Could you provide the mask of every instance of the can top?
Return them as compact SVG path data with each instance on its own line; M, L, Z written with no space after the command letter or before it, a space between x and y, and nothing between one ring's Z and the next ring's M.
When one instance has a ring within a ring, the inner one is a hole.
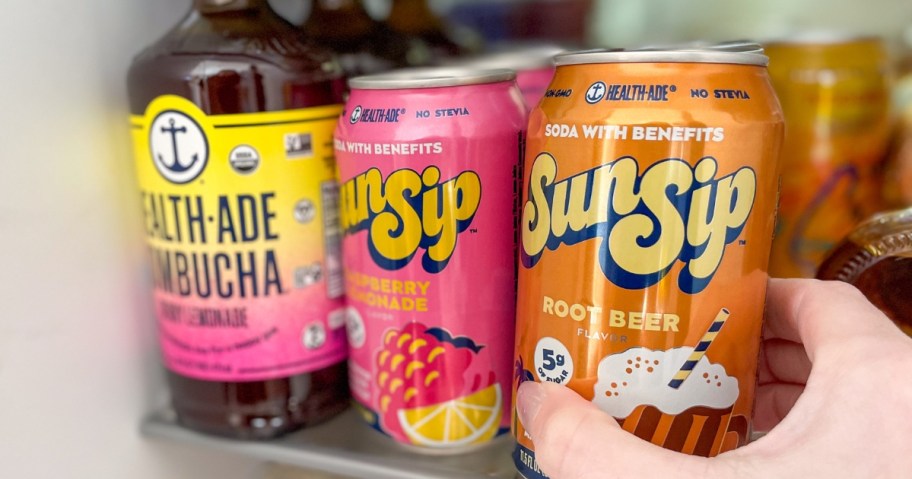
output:
M505 69L482 69L463 66L451 66L449 67L431 67L402 69L379 74L355 77L349 80L349 87L353 89L387 90L398 89L418 89L473 85L494 83L515 80L516 74L513 70Z
M761 44L751 40L742 39L723 42L693 41L691 42L651 45L638 47L626 51L680 51L703 50L742 53L752 53L763 54L763 48Z
M554 56L568 51L567 49L553 44L542 43L544 44L509 45L489 53L477 56L460 58L448 63L455 66L462 66L476 68L505 68L519 71L543 68L554 67Z
M762 66L768 65L769 59L764 53L762 46L750 41L740 40L714 44L696 43L638 48L634 49L594 50L569 53L558 55L555 60L558 66L567 65L606 63L702 63L735 64Z

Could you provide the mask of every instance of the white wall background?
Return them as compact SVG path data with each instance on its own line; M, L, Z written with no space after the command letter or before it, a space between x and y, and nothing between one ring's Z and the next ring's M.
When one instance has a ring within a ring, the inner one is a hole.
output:
M131 56L160 35L184 13L189 0L56 0L8 2L0 16L0 223L0 478L249 478L261 471L256 464L243 459L141 439L136 429L141 415L165 400L145 286L133 181L123 78ZM606 43L667 40L666 36L750 37L799 25L857 27L864 31L893 33L912 20L908 2L903 0L821 0L807 1L775 0L751 3L702 0L698 2L655 1L636 7L640 0L601 1L592 37ZM297 0L282 0L283 10L295 12Z
M4 3L0 23L0 218L0 478L246 478L256 466L241 459L144 440L138 436L138 420L164 394L142 274L139 228L132 175L124 77L131 56L162 33L184 13L189 2L181 0L50 0Z

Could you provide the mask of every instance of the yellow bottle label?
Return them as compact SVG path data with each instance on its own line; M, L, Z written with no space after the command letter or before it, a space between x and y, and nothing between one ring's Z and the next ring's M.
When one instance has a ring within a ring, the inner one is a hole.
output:
M150 252L155 305L165 366L178 374L201 379L227 381L262 380L313 371L343 360L346 354L337 187L331 134L342 109L339 105L275 112L208 116L187 99L168 95L152 100L144 115L131 117L144 228Z

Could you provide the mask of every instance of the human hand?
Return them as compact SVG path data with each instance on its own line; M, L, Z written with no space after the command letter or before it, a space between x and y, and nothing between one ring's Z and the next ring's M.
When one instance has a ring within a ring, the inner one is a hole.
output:
M519 418L534 442L538 466L553 479L588 479L642 477L705 478L840 478L845 477L912 478L912 341L850 285L837 282L771 279L769 283L754 421L755 429L770 431L756 442L713 458L691 456L663 449L622 430L616 421L566 387L529 381L519 387L517 399Z

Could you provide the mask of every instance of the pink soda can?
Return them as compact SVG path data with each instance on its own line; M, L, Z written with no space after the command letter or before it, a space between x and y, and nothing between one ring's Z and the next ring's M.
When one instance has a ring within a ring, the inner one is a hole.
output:
M350 79L351 94L337 128L334 143L340 178L341 226L343 230L343 260L347 299L346 325L350 342L349 380L358 409L371 426L402 444L426 452L458 453L481 446L509 430L515 297L518 172L527 115L512 71L445 67L399 71Z

